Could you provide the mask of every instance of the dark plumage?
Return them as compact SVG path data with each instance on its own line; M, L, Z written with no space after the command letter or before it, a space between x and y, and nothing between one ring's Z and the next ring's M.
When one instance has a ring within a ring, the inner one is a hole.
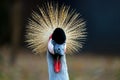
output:
M62 28L56 28L53 33L52 35L52 39L57 43L59 44L63 44L66 40L66 36L65 33Z

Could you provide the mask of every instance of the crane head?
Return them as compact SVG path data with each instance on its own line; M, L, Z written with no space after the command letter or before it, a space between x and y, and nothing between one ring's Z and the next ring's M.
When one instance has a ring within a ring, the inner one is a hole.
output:
M58 73L58 71L59 73L62 65L61 64L61 57L64 56L65 52L66 48L65 50L66 46L66 36L64 31L62 31L64 30L60 28L56 28L53 33L51 37L51 40L49 40L48 45L48 49L50 53L52 56L54 62L53 66L54 64L54 71Z

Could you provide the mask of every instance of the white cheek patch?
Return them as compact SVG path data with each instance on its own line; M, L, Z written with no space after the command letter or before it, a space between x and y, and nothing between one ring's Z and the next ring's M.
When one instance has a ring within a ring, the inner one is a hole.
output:
M48 43L48 49L50 53L54 54L54 47L52 43L52 39L50 39Z
M66 44L65 42L64 51L65 53L66 51Z

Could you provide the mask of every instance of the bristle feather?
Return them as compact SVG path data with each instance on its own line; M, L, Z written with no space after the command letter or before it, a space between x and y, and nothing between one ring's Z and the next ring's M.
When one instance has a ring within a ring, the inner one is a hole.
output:
M85 30L86 32L85 24L84 20L80 18L80 14L78 12L77 14L75 10L71 10L70 12L70 7L68 6L62 5L60 8L58 4L54 5L53 3L47 3L46 6L43 6L39 8L40 14L37 13L33 11L32 15L32 19L29 19L29 23L27 27L27 33L26 38L27 38L26 42L28 42L29 47L33 49L33 51L39 54L39 53L43 53L47 51L47 45L49 37L57 27L61 28L65 31L66 37L67 38L66 40L67 50L66 48L66 53L73 53L78 52L81 47L82 49L82 45L83 46L81 41L79 40L85 39L86 35L86 34Z

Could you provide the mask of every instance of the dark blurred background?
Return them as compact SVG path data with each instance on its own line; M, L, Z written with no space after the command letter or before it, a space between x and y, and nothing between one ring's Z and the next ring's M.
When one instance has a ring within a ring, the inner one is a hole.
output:
M86 26L88 35L83 48L80 53L81 53L80 58L77 58L78 62L77 64L76 60L76 56L73 57L71 56L68 57L68 60L73 60L73 64L72 62L68 62L69 67L70 66L75 65L80 63L79 67L71 68L73 69L69 72L74 73L75 77L80 75L79 74L83 75L83 77L86 77L85 79L81 78L76 79L73 75L70 80L91 80L86 78L90 78L93 80L101 80L101 76L102 76L102 80L120 80L120 67L119 63L120 63L119 57L120 53L120 0L53 0L52 1L59 2L59 4L71 5L71 9L76 9L77 12L81 13L82 17L86 22ZM42 79L37 77L39 76L42 77L46 78L42 80L47 80L45 75L43 75L47 73L46 68L41 68L41 64L45 61L44 57L40 59L39 57L32 54L31 50L28 49L25 42L26 26L28 24L28 20L31 16L32 10L37 11L38 6L41 6L44 2L52 0L1 0L0 1L0 80L18 80L15 78L19 76L14 75L10 74L16 72L15 74L21 75L23 79L18 79L20 80L41 80ZM112 75L118 78L114 79L110 76ZM79 69L81 73L77 73L74 71L78 71ZM34 73L34 75L32 74L27 74L31 72L30 71ZM14 65L18 65L12 68L10 67ZM12 71L6 70L7 69L5 68L13 70ZM117 71L119 72L114 72L114 68ZM32 65L30 69L27 67L31 66ZM45 62L44 66L47 66ZM93 58L93 55L97 55L95 56ZM30 61L32 63L27 63ZM34 69L32 68L36 68L36 70ZM88 56L83 56L86 55ZM111 66L110 68L108 67ZM14 70L12 69L15 68ZM74 74L69 74L72 75ZM29 77L24 77L27 76ZM28 79L31 78L33 79Z

